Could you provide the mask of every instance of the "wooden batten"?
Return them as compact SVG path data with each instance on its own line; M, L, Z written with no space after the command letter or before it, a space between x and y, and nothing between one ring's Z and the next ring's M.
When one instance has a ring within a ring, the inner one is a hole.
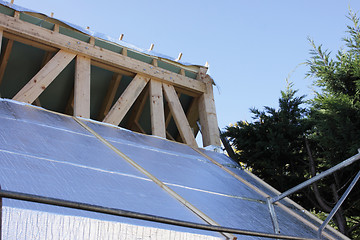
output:
M155 80L151 80L150 83L150 88L149 92L150 100L150 105L151 125L152 135L155 135L161 137L166 138L165 120L164 113L163 95L162 90L162 83Z
M33 78L14 96L14 100L28 103L32 104L49 85L72 60L76 55L72 53L62 50L60 50Z
M81 56L77 56L76 59L75 71L74 94L74 111L73 115L85 118L90 118L90 80L91 66L91 62L89 58Z
M149 78L144 77L138 74L135 77L130 83L129 85L122 94L114 105L106 116L103 121L104 122L116 125L119 125L122 120L144 88L149 80Z
M195 147L197 147L197 142L196 144L195 138L189 124L179 99L173 86L167 84L163 84L163 88L165 96L169 106L170 110L180 134L184 142L189 145Z

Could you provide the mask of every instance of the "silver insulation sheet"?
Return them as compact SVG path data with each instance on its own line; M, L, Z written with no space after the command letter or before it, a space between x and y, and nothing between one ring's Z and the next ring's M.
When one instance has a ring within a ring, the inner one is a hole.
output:
M0 183L3 189L58 198L172 218L200 223L205 223L187 208L181 204L86 130L70 117L7 100L0 100ZM186 145L151 136L139 134L123 129L88 120L82 120L85 124L134 161L168 186L201 211L221 225L240 229L273 233L272 221L264 197ZM20 214L29 214L25 211L41 212L41 214L59 214L66 217L67 224L89 228L81 219L86 218L89 222L95 219L98 223L97 228L106 222L113 222L174 231L205 235L224 238L220 234L113 216L13 200L4 199L4 206L13 212L21 209ZM293 216L276 207L281 234L312 238L316 237L316 232ZM231 168L231 160L223 154L202 150L208 155L269 195L274 194L240 168ZM263 239L250 236L238 236L239 239ZM23 217L25 224L33 224L31 218ZM72 232L78 232L75 227Z
M70 117L53 113L7 100L0 100L0 182L2 189L85 203L161 216L199 223L205 223L198 217L132 166L89 133ZM221 236L217 233L208 232L162 224L112 216L52 206L7 199L3 199L3 205L7 207L60 214L64 215L84 217L107 221L115 221L130 224L217 236ZM26 225L27 220L23 219Z
M137 134L123 129L106 126L88 121L87 125L117 148L139 164L157 178L162 181L195 206L222 226L226 226L254 231L260 231L270 233L274 233L271 217L266 203L266 199L252 189L229 174L206 158L195 151L189 146L146 135ZM290 215L280 208L276 207L281 234L313 238L316 237L316 231L294 217ZM233 167L239 175L247 181L272 197L274 193L244 171L237 167ZM231 166L232 160L223 154L210 151L201 150L206 154L223 165L227 165ZM246 236L237 236L242 239L257 239L256 237Z

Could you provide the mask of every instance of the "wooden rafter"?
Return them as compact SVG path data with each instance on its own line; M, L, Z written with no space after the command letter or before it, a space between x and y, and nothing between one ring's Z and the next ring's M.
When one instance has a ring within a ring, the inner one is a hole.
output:
M181 75L132 58L92 45L54 31L43 28L10 16L0 14L0 28L2 27L4 31L12 33L28 39L42 43L57 48L73 52L103 63L112 65L116 67L154 79L183 88L184 88L199 94L205 92L205 83Z
M49 52L46 52L43 58L40 68L41 69L50 61L53 56L53 52L47 51ZM39 98L40 97L36 98L33 104L37 106L41 107L41 103Z
M86 57L81 56L77 56L76 59L75 72L74 95L74 116L84 117L85 118L90 118L90 78L91 68L90 59Z
M105 97L102 103L98 116L98 120L101 121L104 119L104 118L108 113L111 107L115 97L115 95L117 91L120 84L121 78L122 80L122 75L115 73L112 78L109 84L107 92Z
M165 120L164 113L163 95L162 90L162 83L155 80L151 80L150 83L150 107L151 123L151 127L152 135L155 135L161 137L166 138Z
M128 119L127 126L127 128L132 130L139 131L135 129L139 129L134 125L138 124L138 121L142 113L145 106L146 100L148 99L149 93L148 84L141 93L138 98L134 104L133 109Z
M58 48L52 47L35 41L30 39L24 38L20 36L8 32L4 32L4 34L3 34L5 38L19 42L24 44L38 48L49 52L55 52L59 50Z
M0 85L1 85L5 72L12 49L14 41L12 40L8 40L8 41L3 54L1 59L0 68Z
M180 101L173 86L167 84L163 84L163 90L171 112L183 141L187 144L194 147L198 147L196 142L192 131L183 109L181 105Z
M71 61L75 56L75 54L61 50L32 78L16 95L15 95L13 99L19 101L29 103L33 103L37 97L38 97Z
M114 105L106 116L103 121L104 122L116 125L119 125L122 120L144 88L149 80L149 78L145 77L142 76L138 74L135 77L130 83L129 85L122 94Z

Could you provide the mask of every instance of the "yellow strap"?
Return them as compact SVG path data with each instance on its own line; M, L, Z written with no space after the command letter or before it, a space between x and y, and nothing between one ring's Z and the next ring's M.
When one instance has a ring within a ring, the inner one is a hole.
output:
M169 194L181 203L186 207L197 215L207 223L211 225L219 226L221 226L203 212L202 212L186 200L181 196L158 179L153 175L147 171L133 160L126 155L97 133L85 124L79 119L77 117L73 117L73 119L93 135L117 154L138 170L144 174L163 189ZM235 237L234 235L227 233L221 233L221 234L230 239L234 239Z

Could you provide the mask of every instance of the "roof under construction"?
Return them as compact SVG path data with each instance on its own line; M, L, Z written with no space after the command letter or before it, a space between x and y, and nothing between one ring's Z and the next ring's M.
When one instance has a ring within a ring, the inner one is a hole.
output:
M0 30L1 48L0 81L0 179L2 202L1 235L3 239L232 239L265 239L269 238L306 239L316 238L318 229L322 222L287 197L269 206L269 198L280 193L223 154L198 148L195 138L200 129L203 138L204 146L220 144L211 78L206 72L206 67L184 64L150 52L142 51L120 41L111 41L105 36L99 35L39 13L0 1ZM348 239L330 226L323 233L324 239Z

